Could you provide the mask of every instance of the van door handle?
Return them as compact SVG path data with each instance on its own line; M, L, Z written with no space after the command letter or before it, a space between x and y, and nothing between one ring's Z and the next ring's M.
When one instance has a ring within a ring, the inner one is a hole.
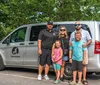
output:
M24 43L20 43L19 45L24 45Z
M35 43L29 43L29 45L33 44Z

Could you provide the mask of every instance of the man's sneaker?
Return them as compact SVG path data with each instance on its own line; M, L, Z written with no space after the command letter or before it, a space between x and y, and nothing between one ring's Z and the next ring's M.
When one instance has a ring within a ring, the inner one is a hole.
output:
M76 82L73 81L68 84L70 85L76 85Z
M45 80L49 80L49 79L48 75L45 75L44 78Z
M60 83L62 81L60 80L56 80L55 79L54 84Z
M37 79L39 80L42 80L42 76L40 75L39 74Z

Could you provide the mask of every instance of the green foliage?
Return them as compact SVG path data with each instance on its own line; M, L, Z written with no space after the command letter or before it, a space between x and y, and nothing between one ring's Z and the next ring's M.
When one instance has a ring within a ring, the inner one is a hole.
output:
M64 21L87 20L96 20L100 21L100 4L99 0L0 0L0 31L0 39L1 39L6 35L12 30L16 28L16 27L24 24L37 23L42 22L46 22L50 20L53 21Z

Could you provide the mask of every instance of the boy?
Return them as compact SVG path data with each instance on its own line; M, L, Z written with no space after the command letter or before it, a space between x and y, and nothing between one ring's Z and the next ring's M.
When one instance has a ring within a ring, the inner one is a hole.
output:
M69 62L72 63L73 77L73 81L69 83L71 84L69 85L76 85L76 77L78 71L78 85L83 85L81 81L82 79L82 72L83 66L86 62L86 48L83 47L84 42L83 41L82 39L81 41L81 33L80 32L76 32L75 35L75 39L72 43L72 46L70 46L69 51Z

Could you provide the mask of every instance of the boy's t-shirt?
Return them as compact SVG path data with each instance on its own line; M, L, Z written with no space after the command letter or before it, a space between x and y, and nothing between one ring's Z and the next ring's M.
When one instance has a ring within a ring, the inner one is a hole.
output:
M86 49L87 48L83 48L84 41L82 40L78 41L72 41L72 46L69 47L70 50L72 50L72 59L78 61L82 61L83 59L83 53Z

